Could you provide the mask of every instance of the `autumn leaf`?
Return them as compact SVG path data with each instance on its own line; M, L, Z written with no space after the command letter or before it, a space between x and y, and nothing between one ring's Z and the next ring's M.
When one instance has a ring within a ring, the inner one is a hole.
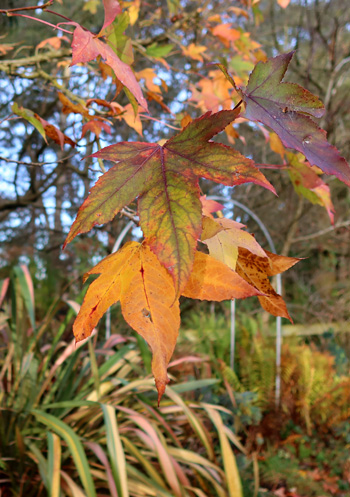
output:
M89 122L84 124L82 128L82 133L81 138L83 138L88 131L95 134L97 138L99 137L102 131L103 130L109 134L111 134L111 130L110 126L106 123L102 121L98 120L90 120Z
M261 305L266 311L275 316L279 316L284 317L292 321L283 298L275 291L270 282L268 277L278 274L288 269L298 262L300 259L282 256L265 251L267 257L263 258L256 255L244 248L239 248L239 253L236 266L236 270L239 275L266 296L258 296Z
M39 115L35 113L34 115L36 119L38 119L42 125L44 129L46 136L50 138L60 145L60 146L63 151L64 144L68 144L73 147L75 147L76 143L70 138L59 130L58 128L39 116Z
M136 104L137 111L136 115L131 104L128 104L124 107L116 102L111 102L111 108L118 114L118 120L123 119L129 127L133 129L142 136L142 124L139 113L140 107Z
M334 207L332 202L329 188L319 176L307 164L302 154L297 154L287 153L287 157L289 165L288 168L288 172L296 192L304 197L312 203L323 206L327 211L329 217L332 224L334 224Z
M290 0L277 0L277 2L281 7L285 9L289 4L290 2Z
M104 23L102 29L101 27L101 32L111 24L112 24L115 19L122 11L119 3L118 0L103 0L103 4L105 13Z
M61 46L61 44L63 40L68 41L70 40L65 36L60 36L62 37L51 37L43 40L37 45L37 49L43 48L44 46L49 45L55 49L58 50Z
M158 77L154 69L150 68L146 68L141 71L139 71L136 75L138 79L139 80L143 79L145 80L145 84L148 90L149 90L156 93L161 93L160 86L154 83L154 79Z
M157 258L147 245L143 244L138 252L128 266L125 275L125 279L122 286L121 305L123 316L128 324L134 329L146 340L150 347L153 355L152 364L152 370L158 392L158 403L165 390L168 379L166 371L175 347L180 325L180 316L179 303L176 298L174 285L171 277L167 271L160 263Z
M212 217L211 214L215 212L221 211L225 208L224 207L223 205L211 199L209 199L204 195L200 197L200 199L202 206L203 215L205 216Z
M63 93L59 92L57 92L59 99L62 104L62 111L64 114L68 114L72 113L79 114L83 116L88 119L91 119L92 116L89 113L88 109L80 103L74 103L66 97Z
M136 242L129 242L120 250L104 259L85 275L85 279L92 274L101 274L89 287L73 327L73 331L77 342L88 337L103 315L112 304L120 301L122 313L127 323L145 339L151 348L153 356L152 369L160 399L168 382L167 367L176 344L180 322L179 304L175 297L175 291L172 279L168 272L159 262L157 258L145 244L140 245Z
M239 30L231 28L231 24L225 23L226 24L221 24L217 25L213 28L212 29L212 34L220 39L221 42L227 47L229 47L231 42L235 41L240 38L241 34Z
M203 57L201 54L205 52L207 49L207 47L201 45L197 45L193 43L192 43L187 47L183 46L182 49L184 55L198 61L203 62Z
M236 270L236 264L238 256L238 248L242 247L248 250L252 253L260 257L265 258L267 257L265 252L252 235L241 229L245 226L232 220L224 218L215 219L214 223L221 227L221 230L217 232L214 236L209 236L210 233L206 225L208 224L208 220L203 219L203 232L207 232L206 237L202 235L202 240L208 247L210 255L229 266L232 270Z
M100 55L107 65L109 65L113 70L116 76L121 82L135 97L141 106L146 110L148 110L147 103L142 93L139 85L131 68L119 58L112 48L98 38L89 31L85 30L75 23L70 23L76 25L73 35L72 48L72 59L71 66L72 66L78 63L85 63L97 58Z
M246 117L251 120L261 122L269 127L278 134L284 146L295 149L304 154L311 165L316 165L327 174L333 174L350 187L350 167L344 158L340 156L338 150L327 142L326 133L308 116L321 117L324 112L324 107L320 100L308 91L296 84L286 83L281 83L294 52L290 52L257 64L250 77L246 90L242 92L244 101L246 105Z
M261 295L262 292L247 282L234 271L230 269L227 265L206 254L197 251L195 254L193 269L182 293L183 296L194 299L216 301L231 300L235 298L242 299L252 296Z
M46 136L44 128L39 118L30 110L23 107L19 107L17 103L15 102L14 102L11 107L12 112L20 117L24 119L34 126L44 139L46 142Z
M202 229L202 219L198 180L201 177L230 186L248 182L253 182L274 191L273 188L260 171L255 168L252 161L244 157L231 147L207 141L222 130L238 115L239 109L212 114L208 113L192 122L177 135L170 139L163 145L138 142L123 142L104 148L92 156L109 160L116 163L108 172L102 175L81 207L64 244L69 243L77 234L87 232L95 225L108 222L125 206L138 197L138 208L141 228L149 245L160 261L171 273L174 279L177 296L185 285L191 272L196 245Z

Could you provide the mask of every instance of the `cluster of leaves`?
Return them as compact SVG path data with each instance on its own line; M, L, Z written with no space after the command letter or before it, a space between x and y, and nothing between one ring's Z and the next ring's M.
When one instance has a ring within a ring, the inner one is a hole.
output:
M164 143L120 142L100 150L93 157L114 162L113 166L101 176L82 205L68 235L65 244L97 225L110 221L137 198L139 223L144 235L142 244L130 243L101 262L86 274L101 274L88 291L74 327L74 333L77 341L87 338L110 305L120 300L124 318L149 344L153 353L153 370L160 399L168 382L166 369L174 349L180 323L178 298L182 295L188 298L217 301L258 296L261 304L270 314L290 318L283 300L273 289L268 278L291 267L297 260L265 252L248 233L242 230L243 226L226 219L216 220L203 214L199 177L229 186L251 182L275 192L271 185L250 159L243 156L233 148L210 140L223 129L233 141L232 123L241 118L266 125L276 133L284 146L300 152L308 162L301 156L286 153L290 174L298 192L309 197L312 202L323 203L332 217L332 207L327 189L310 166L316 166L327 174L333 174L350 186L350 168L337 150L328 143L325 134L312 119L322 117L324 109L319 99L298 85L282 82L293 52L268 59L254 45L256 63L244 90L244 79L230 76L229 70L238 66L231 59L229 68L220 63L213 77L220 73L220 96L217 101L218 113L208 112L193 121L184 118L182 131ZM64 24L74 25L71 65L82 64L101 57L104 70L111 71L120 91L123 87L130 101L129 106L122 108L115 103L93 98L93 102L108 108L110 115L119 115L130 123L134 112L134 126L141 135L140 112L147 112L148 107L136 77L130 66L133 60L131 40L124 35L125 28L137 15L137 4L133 3L134 10L125 17L117 0L104 0L105 19L101 31L96 35L71 20ZM89 130L98 135L102 129L108 132L106 120L91 117L88 108L90 102L78 105L61 96L65 111L78 113L88 119L82 134ZM236 44L242 48L242 33L226 24L216 25L210 31L227 47ZM67 139L37 116L29 116L41 133L55 138L63 146ZM160 93L154 86L152 72L145 70L138 77L146 81L147 96L164 106ZM195 60L203 60L206 48L192 44L182 50L185 55ZM203 82L202 89L192 97L208 107L205 95L212 92ZM26 118L25 110L14 107L13 111ZM209 255L203 252L202 241L209 248ZM226 110L219 110L223 96Z

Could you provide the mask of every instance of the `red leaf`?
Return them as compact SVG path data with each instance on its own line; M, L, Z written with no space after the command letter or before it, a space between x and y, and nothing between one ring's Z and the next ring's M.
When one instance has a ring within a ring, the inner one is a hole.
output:
M109 134L111 134L111 130L110 126L106 123L101 121L96 120L92 120L87 123L83 125L81 139L85 136L86 132L89 131L99 137L102 130L106 131Z
M308 91L298 85L289 83L281 83L294 52L290 52L257 64L250 76L248 85L243 95L246 106L246 117L251 120L261 122L277 133L286 147L292 148L304 154L311 165L316 165L327 174L333 174L350 187L350 167L344 158L340 156L338 150L327 142L326 134L307 114L316 117L321 117L325 110L319 99Z
M130 66L121 61L112 48L97 38L89 31L85 31L78 25L74 31L72 46L72 59L71 66L72 66L78 63L86 63L96 58L100 55L105 62L112 68L116 76L121 82L135 97L141 106L146 110L148 110L147 103L143 95L140 87Z
M103 27L102 26L101 32L112 23L117 15L121 14L122 11L120 6L118 0L103 0L105 15Z

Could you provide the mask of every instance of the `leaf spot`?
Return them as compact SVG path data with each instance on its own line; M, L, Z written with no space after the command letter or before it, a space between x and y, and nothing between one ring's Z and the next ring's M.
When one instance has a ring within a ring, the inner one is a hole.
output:
M303 144L306 145L310 144L312 140L312 136L310 135L308 135L304 137L302 141Z

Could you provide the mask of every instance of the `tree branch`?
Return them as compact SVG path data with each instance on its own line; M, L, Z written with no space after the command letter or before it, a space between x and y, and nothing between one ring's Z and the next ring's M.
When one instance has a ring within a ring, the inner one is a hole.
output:
M9 9L0 9L0 14L6 14L11 16L12 11L13 12L24 11L35 10L39 9L44 10L48 7L49 7L53 4L53 0L48 0L45 4L41 5L30 6L26 7L21 7Z

